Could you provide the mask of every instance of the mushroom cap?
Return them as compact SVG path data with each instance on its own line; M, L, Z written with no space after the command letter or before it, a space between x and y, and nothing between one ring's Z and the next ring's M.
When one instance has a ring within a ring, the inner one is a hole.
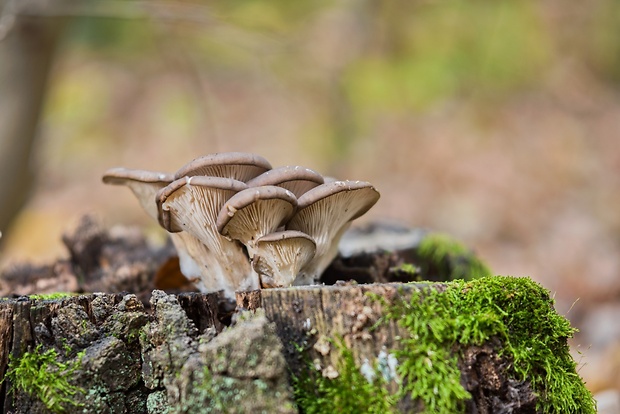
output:
M144 170L131 169L120 167L107 169L102 178L103 182L107 184L125 185L127 181L134 181L146 183L169 183L173 181L173 175L168 173Z
M170 232L177 232L198 226L202 227L210 225L215 227L215 221L219 212L228 199L238 192L247 189L247 185L240 181L228 178L199 176L183 177L172 182L157 193L158 218L161 226ZM190 223L193 221L199 221L200 225Z
M310 278L317 278L329 264L337 254L339 240L351 221L367 212L378 200L380 195L370 183L362 181L333 181L319 186L307 192L298 199L298 211L286 225L287 229L302 231L312 237L317 245L315 257L302 271L310 274Z
M216 224L218 231L224 236L240 241L245 244L251 257L255 240L274 231L292 217L297 207L297 200L293 193L283 188L275 186L264 186L249 188L239 192L227 201L219 213Z
M298 198L307 191L324 183L323 177L317 172L308 168L297 166L285 166L269 170L254 178L247 182L249 187L256 187L268 185L274 185L282 187L289 190Z
M110 169L105 172L102 178L103 182L107 184L118 185L124 185L130 188L139 201L144 210L154 219L158 219L158 211L155 197L158 191L169 184L173 181L173 175L168 173L124 168L119 167Z
M175 172L174 178L177 179L187 176L200 176L200 175L217 177L230 178L245 182L259 175L272 168L271 164L264 158L256 154L239 152L227 152L210 154L197 158L185 165Z
M295 279L301 268L308 264L315 254L316 248L316 244L312 238L305 233L293 230L286 230L268 234L260 238L256 242L256 251L252 263L253 268L260 275L263 287L287 287L291 285Z

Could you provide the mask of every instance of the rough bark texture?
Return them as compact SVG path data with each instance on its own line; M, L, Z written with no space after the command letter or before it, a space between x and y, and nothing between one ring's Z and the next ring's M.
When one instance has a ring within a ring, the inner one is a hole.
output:
M217 318L219 295L182 294L178 297L155 290L148 309L133 295L98 294L49 301L11 300L0 303L0 367L5 375L9 359L19 361L27 352L40 354L53 349L56 353L56 359L63 364L77 366L68 378L70 384L78 390L71 398L73 402L61 407L69 412L77 410L88 413L245 412L296 413L293 401L281 345L273 327L262 314L238 320L235 326L218 335L223 326ZM10 374L3 384L2 401L5 412L20 413L51 412L52 402L35 382L28 390L16 387ZM48 376L46 385L53 386L58 377ZM54 371L53 367L42 366L42 373Z
M327 378L337 372L339 353L334 351L333 338L342 337L360 367L365 360L376 361L380 354L398 347L398 336L405 334L395 322L374 326L384 310L378 301L370 299L367 293L371 292L389 301L407 298L417 285L375 284L274 289L251 293L253 307L260 304L262 309L237 314L232 328L224 329L218 317L218 295L184 294L176 296L154 291L147 309L134 295L100 294L48 301L30 300L10 300L0 303L0 368L5 374L9 359L18 360L27 352L40 354L51 349L56 350L58 361L78 367L70 376L69 383L79 389L72 398L76 405L62 405L69 411L77 409L89 413L235 412L296 413L288 370L297 375L307 368L307 359ZM470 413L498 413L498 408L513 407L512 412L533 412L534 396L526 384L516 382L505 375L506 363L497 353L497 348L491 344L465 349L461 367L465 387L474 395L466 411ZM33 391L15 388L10 376L4 382L2 392L4 411L15 413L51 412L49 400ZM419 408L415 403L405 401L400 404L403 412Z

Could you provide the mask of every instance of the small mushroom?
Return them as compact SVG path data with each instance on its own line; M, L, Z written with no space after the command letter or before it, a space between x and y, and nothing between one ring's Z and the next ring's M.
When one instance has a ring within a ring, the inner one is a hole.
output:
M352 221L367 212L378 200L380 195L370 183L361 181L333 181L319 186L303 194L298 200L298 211L286 225L286 230L297 230L307 234L316 241L316 250L315 257L305 266L301 270L300 274L295 281L296 285L315 283L325 269L337 255L339 240Z
M256 187L269 185L273 185L285 188L292 192L296 197L300 197L303 193L324 183L323 177L318 173L308 168L297 166L285 166L267 171L247 182L249 187Z
M225 152L206 155L195 159L182 167L174 174L174 179L178 179L187 176L206 176L230 178L245 182L259 175L272 168L271 164L264 158L256 154L237 152Z
M102 179L105 184L124 185L130 188L137 198L145 211L153 218L157 220L158 216L158 212L155 197L158 191L172 182L173 178L172 174L151 171L122 168L112 168L105 172Z
M256 240L265 235L273 232L290 219L295 212L297 205L297 199L291 192L283 188L275 186L263 186L261 187L249 188L239 192L229 199L222 208L217 218L217 229L222 235L234 240L238 240L246 246L251 259L254 254Z
M203 244L205 248L198 247L199 251L199 259L194 257L205 270L201 273L203 286L207 287L216 286L224 290L226 295L233 298L236 290L258 289L258 280L252 276L252 271L248 260L240 244L225 238L217 232L216 221L218 214L228 199L241 190L247 189L247 185L234 179L215 177L195 176L186 177L176 180L166 187L162 188L157 195L160 213L160 223L170 232L187 232ZM195 248L192 243L190 247Z
M252 262L253 269L260 275L261 283L262 287L288 287L293 283L301 268L308 264L310 260L314 257L316 249L316 245L313 239L306 234L298 231L290 230L276 232L268 234L260 238L256 241L255 252Z

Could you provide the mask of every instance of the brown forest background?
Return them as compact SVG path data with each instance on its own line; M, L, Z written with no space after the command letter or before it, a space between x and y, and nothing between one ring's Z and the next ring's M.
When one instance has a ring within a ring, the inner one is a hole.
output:
M156 1L150 3L108 0L68 7L66 2L49 2L29 10L28 25L54 26L42 55L56 46L37 132L27 164L34 174L32 185L19 187L28 200L10 225L3 229L0 268L25 260L43 263L65 254L60 235L84 213L96 213L109 225L140 225L155 242L165 235L144 214L128 190L105 186L100 181L102 172L113 166L172 171L201 154L224 151L248 151L264 155L274 166L299 164L333 176L371 181L383 195L379 202L362 220L389 219L452 234L476 250L497 274L532 277L554 293L558 309L582 331L571 344L590 390L620 389L620 68L620 3L614 0L593 0L588 2L457 0L435 1L236 1L195 3ZM0 80L0 92L31 81L25 72L21 78ZM0 177L0 185L20 181L23 171L16 169ZM0 20L0 29L7 31L7 18ZM1 136L4 144L17 137Z

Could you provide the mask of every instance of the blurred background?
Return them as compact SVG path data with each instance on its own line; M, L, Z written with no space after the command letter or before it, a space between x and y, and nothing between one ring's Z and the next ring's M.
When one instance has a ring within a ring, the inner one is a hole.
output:
M129 190L101 184L101 173L113 166L170 171L205 153L245 150L263 155L275 166L299 164L333 177L371 181L383 195L379 202L361 221L387 219L451 234L476 250L497 274L533 277L554 294L558 309L581 331L571 343L580 372L593 392L620 388L620 67L620 3L614 0L595 0L567 5L561 1L424 0L256 1L203 2L107 0L86 2L0 0L0 231L0 268L22 261L45 263L67 254L59 238L83 213L96 213L109 225L139 225L151 238L161 240L165 235L145 215Z

